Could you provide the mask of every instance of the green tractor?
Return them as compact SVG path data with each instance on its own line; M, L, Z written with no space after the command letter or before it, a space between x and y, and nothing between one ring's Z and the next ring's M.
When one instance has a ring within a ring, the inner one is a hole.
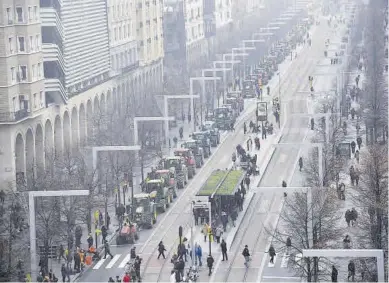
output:
M183 158L179 156L168 156L170 157L165 157L161 159L158 165L158 169L166 169L175 168L177 187L179 189L183 189L188 182L188 169L185 164L185 162Z
M161 212L165 212L166 210L170 205L170 204L173 200L173 194L171 190L170 191L168 187L166 187L163 179L153 179L155 180L146 179L144 183L143 184L143 189L142 187L143 192L149 194L151 199L153 200L156 205L157 209L160 209Z
M205 159L206 158L208 158L211 154L211 145L210 141L211 135L209 131L202 131L200 132L196 132L192 133L191 138L194 140L198 141L203 149Z
M173 198L176 198L177 196L177 184L176 179L175 168L173 167L169 169L166 169L156 170L155 173L157 177L157 179L162 178L164 181L165 187L167 187L170 192L173 196Z
M210 133L210 140L211 144L213 147L217 147L220 142L220 133L218 128L217 127L215 122L213 121L205 121L205 122L202 126L201 130L204 131L209 131Z
M139 227L143 227L147 229L151 229L156 222L157 220L157 212L155 203L152 200L149 194L144 193L134 194L134 219L137 224Z

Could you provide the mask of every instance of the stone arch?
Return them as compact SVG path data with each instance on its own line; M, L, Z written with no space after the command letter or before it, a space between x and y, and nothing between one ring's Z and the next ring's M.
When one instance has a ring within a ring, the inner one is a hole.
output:
M55 157L58 158L62 156L63 152L63 141L62 122L60 116L56 116L54 124L54 139Z
M115 109L116 110L119 104L118 105L118 100L117 95L118 97L117 91L117 87L114 87L112 93L112 105L113 109Z
M81 103L79 110L79 143L81 146L85 146L86 144L86 118L85 107L83 103ZM72 120L73 122L73 119Z
M64 152L67 153L71 148L71 128L70 119L68 111L65 111L63 115L63 130L64 148Z
M117 102L117 106L116 109L120 108L121 102L121 96L122 88L120 84L117 89L116 98Z
M106 98L104 93L101 93L100 98L100 109L104 112L106 109Z
M44 129L45 127L44 143L45 151L44 149L45 159L45 167L48 168L52 165L51 159L53 158L54 150L54 136L53 129L52 125L51 120L48 119L45 124Z
M93 138L93 113L92 100L88 100L87 102L86 111L86 130L88 142L90 142Z
M26 133L25 138L25 148L26 160L27 184L31 184L33 179L35 175L35 147L33 129L29 128Z
M36 160L37 174L39 175L43 173L44 167L44 163L45 159L44 154L44 140L43 129L41 124L38 124L35 131L35 150Z
M25 181L26 168L25 159L25 142L23 137L21 133L18 133L15 140L15 167L16 177L15 175L17 186L19 187L23 185L24 185Z
M106 98L106 102L107 108L109 112L107 113L112 113L113 107L113 99L112 95L111 90L108 90L107 93Z
M72 141L72 148L78 148L79 144L79 119L77 109L76 107L73 107L71 114L71 123Z
M95 116L99 115L100 111L100 106L98 96L96 95L94 99L93 108L93 112Z

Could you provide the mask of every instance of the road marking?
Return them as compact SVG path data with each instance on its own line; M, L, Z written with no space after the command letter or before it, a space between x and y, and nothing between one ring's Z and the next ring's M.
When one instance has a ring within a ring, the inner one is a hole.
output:
M103 264L106 260L106 258L101 258L93 268L94 269L99 269Z
M301 277L289 277L273 276L264 276L261 278L266 279L296 279L301 280Z
M289 258L290 256L285 253L284 252L281 264L281 268L287 268L289 260Z
M121 254L118 254L114 256L106 267L106 269L109 269L113 267L113 266L116 262L117 261L118 261L121 256Z
M269 260L268 266L269 268L273 268L275 265L277 257L277 254L276 256L275 254L274 259L272 264Z
M132 255L128 254L126 256L121 263L120 262L119 268L124 268L128 261L130 260L131 256Z

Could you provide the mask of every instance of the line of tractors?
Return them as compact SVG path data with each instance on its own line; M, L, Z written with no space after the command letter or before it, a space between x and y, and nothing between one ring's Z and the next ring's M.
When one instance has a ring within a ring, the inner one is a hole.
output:
M139 228L146 229L151 229L157 221L157 215L166 211L177 196L178 194L178 189L183 189L187 185L188 181L194 177L196 173L196 169L201 167L205 164L205 159L210 157L212 153L210 148L217 147L220 142L220 133L215 122L208 121L202 126L201 131L195 132L190 135L190 139L186 140L181 143L181 148L174 149L174 155L163 157L158 163L156 168L152 168L151 172L148 173L146 178L141 184L141 188L142 192L134 195L133 218L131 222L127 216L117 238L117 244L133 243L138 237L137 233ZM131 204L131 197L129 201Z

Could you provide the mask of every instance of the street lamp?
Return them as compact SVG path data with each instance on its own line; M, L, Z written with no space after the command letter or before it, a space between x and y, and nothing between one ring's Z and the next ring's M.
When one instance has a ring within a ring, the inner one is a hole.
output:
M203 97L205 94L205 81L210 81L221 80L221 78L219 77L208 77L202 76L200 77L190 77L189 92L190 90L189 95L192 96L193 96L193 82L196 81L202 81L203 91ZM201 118L201 119L200 123L202 124L203 117L202 108L202 102L200 106L201 108L200 114ZM193 129L195 129L194 126L194 118L193 121ZM194 111L193 108L193 104L192 106L192 110L190 111Z
M31 277L33 281L37 276L37 267L36 242L37 241L36 236L36 221L35 216L36 218L35 207L35 197L50 197L83 196L87 196L90 194L89 190L64 190L60 191L32 191L28 192L29 200L29 207L30 239L30 259Z
M250 55L250 54L245 52L241 53L239 53L235 54L233 49L232 52L233 53L229 53L223 54L223 60L226 60L227 57L231 57L232 61L233 61L235 57L245 57ZM232 82L234 79L234 72L231 72ZM244 62L244 58L242 58L243 63Z
M223 82L224 86L223 95L223 104L225 100L225 95L224 93L227 87L226 80L227 80L226 75L226 71L229 71L233 69L231 68L227 68L223 67L225 68L215 68L203 69L202 72L202 76L206 76L205 72L212 72L214 77L216 76L216 72L221 71L223 72ZM203 96L205 92L205 84L203 81ZM214 90L216 93L216 85L214 80ZM218 101L218 107L219 105L219 99Z
M243 53L246 53L246 50L254 50L257 48L253 47L247 47L243 46L243 47L232 48L232 53L234 54L235 51L243 51ZM243 59L243 80L247 79L246 78L246 61L247 60ZM232 60L234 60L234 56L236 55L233 55Z
M213 68L217 68L218 63L219 64L222 64L222 67L225 68L226 68L226 64L231 64L231 72L233 76L234 70L234 65L242 62L239 60L233 60L235 61L227 60L220 60L218 61L213 61ZM225 85L225 89L226 87L226 80L227 80L224 76L223 78ZM222 73L225 75L225 72Z

